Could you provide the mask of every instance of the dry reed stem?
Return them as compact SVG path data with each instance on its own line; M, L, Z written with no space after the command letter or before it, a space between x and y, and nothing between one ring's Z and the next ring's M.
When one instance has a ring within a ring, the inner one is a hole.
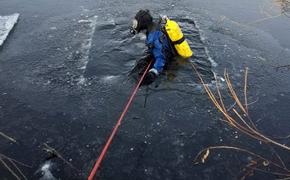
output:
M235 101L243 112L244 112L247 117L248 117L249 121L254 129L257 130L256 126L255 125L249 117L247 107L245 109L243 106L235 92L232 86L232 84L229 77L228 73L225 70L225 75L227 84L229 89L230 89L231 96L233 97ZM245 90L247 86L247 84L245 84L244 87L244 94L245 98L247 97L246 92L246 90ZM247 75L248 73L245 74L245 79L247 79ZM245 101L247 105L247 100L245 100ZM248 126L247 122L246 125ZM244 81L247 82L247 80ZM247 73L247 70L246 71Z
M244 94L245 108L248 116L248 109L247 94L247 87L248 73L248 68L247 66L245 72L244 87Z
M14 167L19 173L19 175L20 173L22 177L26 180L27 180L27 178L24 174L20 169L12 160L8 159L8 160Z
M204 87L205 90L210 98L214 104L218 109L219 110L221 111L226 118L227 119L230 121L228 122L231 126L235 127L235 126L231 120L230 116L225 112L227 111L223 111L223 109L219 104L212 92L209 88L207 84L204 83L204 81L201 76L198 72L194 65L194 64L191 63L192 66L195 71L196 71L199 78L201 82Z
M271 139L262 134L253 128L256 126L252 127L248 124L248 123L242 120L243 122L246 126L244 126L240 124L232 117L225 111L223 110L222 106L225 106L219 103L212 92L209 88L207 84L205 84L201 76L195 67L193 63L191 63L192 66L194 70L195 70L207 93L210 98L219 111L223 112L222 113L228 121L229 124L244 133L250 136L255 139L260 140L260 141L273 144L289 151L290 151L290 147L289 147ZM246 114L245 108L244 108L236 94L235 90L234 90L228 74L226 70L225 69L224 74L224 75L228 88L230 92L231 96L238 105L241 110ZM219 88L218 86L217 89Z
M251 127L243 118L237 111L237 110L233 108L232 111L233 109L233 111L241 121L245 124L248 129L252 128Z
M251 119L249 115L248 108L248 104L249 106L247 96L248 79L248 67L245 68L244 88L244 97L245 109L247 113L246 115L248 116L249 121L254 129L257 130L256 126Z
M31 168L33 166L30 166L21 162L18 161L12 158L6 156L2 154L0 154L0 160L1 162L5 167L13 176L17 178L18 177L19 177L15 171L10 168L8 164L4 161L4 159L8 160L17 171L23 178L23 179L27 180L27 178L21 170L17 165L18 164L25 167Z
M228 111L229 111L235 107L236 103L235 101L227 110Z
M5 167L17 180L21 180L21 178L8 166L2 158L0 158L0 161Z
M268 17L260 19L257 20L249 23L246 23L246 25L252 25L263 22L268 20L277 18L283 15L284 14L276 14L278 15L273 15L270 17Z
M274 172L268 171L258 168L247 167L252 169L254 169L252 170L258 171L269 174L280 176L284 176L289 177L290 176L290 172L289 174L285 173Z
M285 169L289 170L286 166L283 160L282 160L280 156L272 146L270 146L272 150L281 163L281 164Z
M5 159L9 159L7 160L12 161L18 164L28 168L32 168L32 166L30 165L25 164L14 159L6 156L0 153L0 160L1 158Z
M219 103L217 103L219 107L220 106L219 110L225 115L226 115L226 117L230 123L231 124L235 127L238 127L236 126L240 127L239 126L239 124L236 124L234 120L232 119L228 113L226 108L225 107L224 102L223 102L221 93L219 87L218 82L219 82L217 78L215 72L214 75L216 82L216 86L220 101L220 105ZM213 94L209 88L208 89L208 85L207 87L209 92L211 92L211 94ZM240 128L243 129L241 126Z
M14 143L18 142L13 138L9 136L2 132L0 132L0 135L10 141Z
M225 107L221 93L218 87L219 87L219 82L217 78L216 73L214 73L214 77L216 82L217 91L219 96L220 102L222 106L224 112L225 111L226 113L227 109Z
M226 122L231 123L229 124L234 126L232 127L234 127L245 134L246 134L251 137L260 141L265 142L266 142L265 140L254 135L256 134L254 133L246 127L245 127L241 125L234 119L227 113L229 112L222 112L222 113L227 115L226 118L228 121ZM249 126L242 118L242 121L245 125L249 127Z
M53 148L48 145L45 143L43 143L46 148L53 153L58 157L66 164L70 166L71 168L76 170L79 171L76 167L75 167L69 162L64 158L63 157L60 153Z
M290 177L286 177L288 178L284 178L276 179L277 180L290 180Z
M286 139L290 138L290 135L286 135L288 136L280 137L275 137L275 139Z
M226 70L224 74L227 85L231 96L239 107L245 114L252 126L250 126L238 112L236 109L232 108L232 109L235 114L241 121L243 125L237 122L232 116L228 114L228 110L225 107L222 97L222 95L219 89L219 83L217 79L215 73L216 84L218 95L220 101L218 101L213 93L207 84L205 84L201 76L193 64L192 65L193 69L195 70L203 85L209 97L218 110L223 114L226 120L225 121L231 126L237 129L243 133L257 140L267 143L273 144L287 150L290 150L290 147L275 141L267 137L259 132L254 124L248 115L247 91L247 83L248 69L246 69L245 76L244 84L244 88L245 108L241 103L235 91L232 86L232 84L230 80L229 75ZM263 165L270 163L277 168L287 173L273 172L269 172L262 169L256 168L252 168L255 170L275 175L290 177L290 172L281 158L276 152L276 154L281 164L281 165L267 159L259 155L244 149L234 147L226 146L216 146L214 147L210 147L203 150L199 152L195 159L195 163L198 157L205 151L207 151L206 157L202 159L203 163L208 156L210 149L230 149L245 152L259 158L263 160ZM253 167L248 167L251 168Z
M209 88L207 84L205 84L201 76L198 72L193 64L192 65L193 69L197 72L197 74L199 77L208 95L214 104L217 108L225 117L225 118L229 124L230 126L234 127L239 130L245 134L246 134L254 138L263 142L265 142L266 141L262 139L252 135L250 131L236 122L236 120L229 115L227 111L223 111L223 109L216 99L212 92Z
M231 146L212 146L201 150L196 156L193 162L196 164L198 164L199 157L203 154L209 150L222 149L228 149L237 151L246 153L255 157L263 161L264 162L269 162L269 164L270 164L281 170L282 170L288 173L287 175L290 176L290 171L286 168L283 167L275 162L272 161L260 155L245 149ZM283 174L284 175L287 173Z
M226 70L225 69L224 74L225 78L228 88L230 91L231 95L233 98L237 103L237 104L244 113L247 114L247 112L240 101L234 89L233 88L233 87L228 74Z

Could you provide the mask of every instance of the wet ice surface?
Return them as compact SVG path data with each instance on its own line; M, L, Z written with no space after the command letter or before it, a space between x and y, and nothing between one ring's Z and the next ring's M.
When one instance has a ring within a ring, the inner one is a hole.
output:
M17 22L19 16L20 15L16 13L16 14L5 16L0 16L0 47L2 46L4 42L7 38L10 32L13 28L14 26Z
M150 8L154 15L166 14L180 22L195 54L191 61L197 63L206 78L210 68L221 77L225 67L229 70L236 89L243 89L243 72L245 65L250 68L249 80L250 86L249 102L259 101L249 107L253 118L258 121L258 125L266 134L278 136L286 135L290 128L288 123L289 89L289 73L285 68L276 72L274 66L287 64L290 56L286 41L280 39L286 39L272 32L272 28L278 27L281 32L288 19L273 19L278 25L245 25L236 22L245 22L244 15L252 22L262 17L254 12L253 8L261 6L258 1L240 1L242 6L238 8L233 1L225 0L223 5L204 0L194 4L190 1L179 2L169 1L163 4L150 1L139 2L107 1L102 2L92 1L32 1L24 5L16 0L0 2L0 10L10 15L9 8L21 13L23 17L13 34L13 39L0 52L0 119L1 131L15 138L19 143L11 144L0 138L0 152L16 159L32 165L31 169L23 168L24 173L31 179L37 179L39 174L35 173L43 166L46 155L42 150L42 144L46 143L58 150L66 160L78 168L79 172L69 167L59 159L51 159L53 165L48 170L55 179L85 179L118 117L135 82L132 78L127 76L135 61L141 57L144 49L144 38L140 36L130 37L128 30L131 19L140 7ZM197 152L206 146L227 144L241 146L247 145L251 149L258 149L261 145L240 135L218 120L221 116L212 106L188 63L180 62L175 65L146 91L145 87L141 88L121 127L102 165L101 172L97 175L102 179L237 179L248 157L226 152L213 153L209 162L201 166L194 166L192 162ZM1 167L1 178L11 176ZM258 174L257 179L266 179L262 174ZM145 105L145 95L148 99Z

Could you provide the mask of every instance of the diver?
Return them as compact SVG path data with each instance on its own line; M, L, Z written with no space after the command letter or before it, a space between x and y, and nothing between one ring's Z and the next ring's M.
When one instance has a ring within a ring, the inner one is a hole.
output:
M133 20L132 25L130 32L134 34L142 32L146 34L146 46L149 48L144 52L146 53L145 57L138 61L132 71L140 69L139 75L144 73L145 67L153 60L152 66L151 66L142 83L144 85L148 85L155 81L160 74L164 71L172 59L178 55L184 58L188 58L192 56L192 52L189 46L182 33L180 28L176 22L172 20L165 16L160 19L158 23L154 22L149 10L139 10L135 16Z

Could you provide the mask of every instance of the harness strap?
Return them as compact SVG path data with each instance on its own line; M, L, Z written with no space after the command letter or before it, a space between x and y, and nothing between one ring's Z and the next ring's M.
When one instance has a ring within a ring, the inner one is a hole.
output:
M183 36L182 38L176 41L172 42L174 44L172 45L181 44L184 40L185 42L185 37Z

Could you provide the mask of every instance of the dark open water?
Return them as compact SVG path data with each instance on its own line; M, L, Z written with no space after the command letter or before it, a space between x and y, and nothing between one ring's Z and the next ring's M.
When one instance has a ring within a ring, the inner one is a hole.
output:
M65 159L71 162L79 171L70 168L59 159L51 159L50 173L57 179L85 179L118 117L134 84L134 80L127 76L135 61L141 57L144 47L143 36L132 37L127 33L131 19L140 8L149 8L156 18L160 14L166 14L179 21L196 55L190 60L197 64L206 76L207 72L213 71L222 76L224 68L228 69L234 82L235 88L242 89L244 68L249 66L249 102L257 102L250 106L250 115L264 134L271 136L285 136L289 134L290 72L286 69L275 70L275 66L290 64L290 30L289 7L278 2L269 0L243 0L238 1L222 0L216 1L202 0L177 2L173 1L141 1L45 0L0 0L0 16L17 12L21 15L18 24L0 51L0 131L14 137L18 143L10 143L4 138L0 137L0 153L31 165L33 168L21 168L29 179L40 179L39 169L48 155L42 150L44 142L57 149ZM179 63L166 75L162 76L158 82L150 87L145 109L144 104L146 93L145 87L141 88L120 129L103 163L98 178L104 179L238 179L243 175L242 170L250 157L223 151L211 154L209 161L205 165L193 166L193 158L203 148L213 145L230 145L244 147L263 154L269 154L266 147L237 133L220 121L221 115L214 109L192 71L188 63ZM274 179L274 176L258 173L250 179ZM0 179L13 179L1 165L0 172ZM259 21L272 15L276 16L285 10L286 14L270 19ZM289 155L282 151L281 155L289 160Z

